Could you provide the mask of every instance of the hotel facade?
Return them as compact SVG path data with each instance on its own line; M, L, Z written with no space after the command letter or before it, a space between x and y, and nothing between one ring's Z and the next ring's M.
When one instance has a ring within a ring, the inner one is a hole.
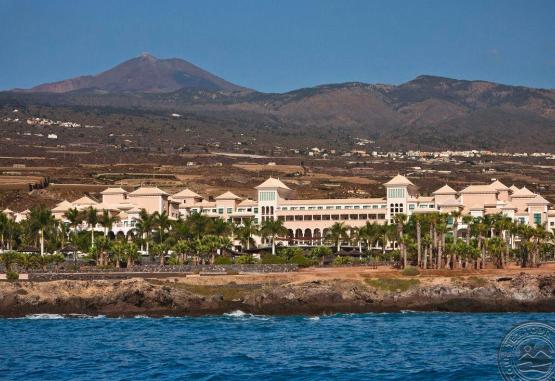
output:
M111 230L115 236L134 234L134 228L142 208L149 213L166 212L171 219L186 218L193 213L199 213L212 218L219 218L241 225L245 219L251 219L258 224L270 219L281 219L288 232L288 236L283 238L284 243L313 245L320 244L333 223L342 222L353 228L364 226L367 222L383 224L387 222L392 223L394 216L400 213L410 216L416 213L449 213L457 211L464 215L479 217L500 213L521 224L542 225L551 231L555 231L555 210L549 208L551 202L523 187L508 187L499 181L481 185L470 185L458 191L446 185L433 192L431 196L420 196L416 186L404 176L398 175L384 184L386 191L385 198L298 199L291 188L278 179L271 177L255 188L256 198L242 198L229 191L209 200L189 189L185 189L172 195L156 187L142 187L130 192L120 188L108 188L101 192L101 200L97 201L88 196L84 196L72 202L64 200L51 210L56 218L65 221L65 213L72 208L83 210L92 207L101 212L106 209L113 215L119 217L119 222L114 224ZM18 214L6 209L7 216L18 220L24 219L28 210ZM461 221L458 225L461 231L467 227ZM104 229L97 225L99 231Z

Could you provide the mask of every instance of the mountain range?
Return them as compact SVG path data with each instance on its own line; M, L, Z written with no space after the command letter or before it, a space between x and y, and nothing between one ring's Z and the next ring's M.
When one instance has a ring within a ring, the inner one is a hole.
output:
M99 108L138 109L148 112L172 112L214 117L234 125L263 126L276 135L277 144L281 136L301 130L307 133L336 135L338 131L345 136L355 136L372 139L382 147L434 149L456 149L487 148L501 150L542 150L555 151L555 90L512 86L483 81L471 81L424 75L399 85L369 84L356 82L324 85L281 93L263 93L231 83L181 59L158 59L148 54L144 54L97 75L86 76L40 85L27 90L14 90L0 93L0 104L40 104L52 107L65 106L80 106L95 110ZM206 128L215 128L207 123Z

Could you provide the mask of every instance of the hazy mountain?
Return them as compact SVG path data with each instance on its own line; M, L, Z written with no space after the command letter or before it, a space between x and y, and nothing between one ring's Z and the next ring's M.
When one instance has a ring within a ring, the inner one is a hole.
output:
M30 92L47 92L62 93L80 90L108 92L114 93L129 92L160 93L172 92L184 88L190 88L213 91L237 91L245 89L222 79L184 60L178 59L158 59L148 54L144 54L124 62L109 70L93 76L87 75L52 83L43 84L32 88Z
M0 104L38 104L52 106L76 106L90 108L89 112L105 114L107 109L129 109L157 113L176 112L219 120L219 125L205 124L217 134L221 125L242 126L253 128L264 126L268 133L276 135L275 144L281 144L301 133L308 139L315 134L321 139L335 140L350 136L372 138L382 147L397 148L485 148L515 150L541 149L555 151L555 90L511 86L483 81L466 81L433 76L422 76L401 85L388 85L357 83L333 84L301 89L285 93L263 93L249 90L230 83L184 61L176 59L160 60L144 54L96 76L80 78L34 87L32 93L0 92Z

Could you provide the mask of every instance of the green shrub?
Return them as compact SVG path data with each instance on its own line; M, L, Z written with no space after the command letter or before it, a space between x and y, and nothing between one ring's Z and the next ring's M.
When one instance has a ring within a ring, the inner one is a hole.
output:
M175 265L180 265L180 259L176 256L172 255L168 260L167 264L170 265L174 266Z
M261 263L264 264L284 264L287 262L285 258L282 257L269 254L265 254L261 256Z
M214 264L217 265L231 265L233 262L231 258L226 256L217 256L215 259Z
M308 267L312 265L313 263L310 259L306 258L303 254L298 254L294 256L289 260L289 263L293 264L297 264L300 267Z
M6 277L8 281L15 281L19 279L19 273L14 271L9 271L6 273Z
M311 256L315 258L320 258L331 255L332 253L332 251L329 247L325 246L318 246L311 249Z
M412 266L408 266L402 270L402 275L407 276L416 276L420 274L420 272L417 267Z
M353 259L350 257L345 257L337 256L334 260L333 264L338 266L351 264L353 263Z
M238 264L254 264L257 262L255 258L251 255L241 255L235 259L235 263Z
M278 249L278 255L283 257L287 260L291 260L294 257L299 255L303 255L304 251L303 249L298 247L293 246L289 246L287 247L283 247Z
M373 287L387 291L392 292L401 291L405 291L412 287L417 285L420 283L418 279L410 279L388 278L381 278L377 279L365 279L366 283Z

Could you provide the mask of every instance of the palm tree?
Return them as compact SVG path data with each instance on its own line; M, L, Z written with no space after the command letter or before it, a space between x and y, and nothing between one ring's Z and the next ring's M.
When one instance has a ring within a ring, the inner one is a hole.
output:
M212 219L205 215L201 214L197 212L194 212L188 217L187 222L190 226L191 234L199 240L203 234L207 233L212 223Z
M399 240L399 246L400 250L403 260L403 268L407 268L407 254L404 242L403 243L404 227L408 216L402 213L397 213L393 218L396 225L397 231L397 236Z
M132 242L128 242L125 246L125 252L124 254L127 261L127 268L131 268L134 264L135 261L139 258L140 254L139 254L137 246Z
M445 242L446 234L448 230L447 225L447 216L443 214L439 214L437 220L435 229L438 235L437 256L437 261L436 268L441 270L442 265L443 255L443 251L445 247ZM448 260L444 261L447 268L448 263Z
M155 225L155 217L153 214L149 214L145 209L142 209L139 214L139 218L135 224L135 228L139 233L141 237L145 238L146 242L146 250L147 254L151 254L149 252L150 237L153 229Z
M91 228L91 246L93 249L95 245L94 238L94 230L96 226L98 223L98 213L97 209L91 206L87 209L85 219L89 228L90 230Z
M378 232L377 236L382 248L382 256L386 257L385 256L385 253L387 244L395 235L395 226L387 223L384 224L379 226Z
M161 212L163 213L154 212L154 225L158 228L159 236L159 240L160 242L164 242L164 236L171 226L171 222L168 215L166 211Z
M125 258L126 250L126 246L127 246L125 242L119 240L115 240L111 245L111 249L115 263L116 268L120 268L120 263L123 258Z
M215 235L206 235L201 238L203 245L206 249L206 251L210 254L211 260L211 264L215 264L215 258L216 250L222 247L222 237L219 237Z
M21 235L21 225L16 222L13 220L8 219L7 223L4 228L4 236L6 248L7 250L11 250L13 249L14 241L17 237Z
M82 223L83 219L83 215L81 214L77 208L72 208L67 210L64 214L64 216L69 222L70 227L75 231L77 227L78 226Z
M222 219L218 219L214 221L213 222L210 229L212 234L217 236L220 237L227 237L232 234L233 230L231 224L227 222Z
M470 215L466 215L462 217L462 222L467 226L465 240L467 245L471 244L470 243L471 235L471 225L474 219L474 217Z
M248 218L243 220L242 226L239 226L237 230L238 239L240 240L242 244L246 246L247 251L250 250L250 244L253 239L252 237L259 234L259 230L257 226L252 218Z
M115 223L119 222L120 218L116 215L112 216L109 210L104 209L101 217L99 222L104 229L104 234L107 238L109 232L112 228Z
M44 252L45 230L54 224L54 217L52 214L50 209L44 206L40 205L31 209L29 218L31 226L39 232L40 246L40 250L41 256L44 256L45 250Z
M260 232L264 238L270 238L272 246L272 255L275 255L276 251L275 246L275 239L279 236L283 236L287 234L287 229L283 225L283 220L279 219L277 220L273 220L269 219L264 222L261 227Z
M7 215L3 213L0 210L0 249L4 249L5 236L5 232L6 232L9 219L8 219Z
M432 239L430 235L426 234L422 239L422 243L424 246L424 251L422 261L422 267L423 269L427 269L428 251L432 244ZM430 254L431 256L431 251Z
M340 252L341 242L349 239L348 234L349 226L342 222L335 222L328 231L328 235L327 239L333 242L336 248L336 252Z
M412 214L411 218L415 224L416 231L416 235L417 257L417 266L419 267L421 266L422 254L422 223L425 218L425 216L420 214Z
M179 256L179 263L182 264L186 261L186 257L188 253L194 252L194 248L190 241L184 240L178 240L173 247L174 252Z
M358 237L359 241L364 241L366 244L367 250L370 251L372 246L377 238L379 226L374 223L366 222L365 225L358 229Z
M506 248L506 242L499 237L493 237L487 241L487 246L488 252L492 257L497 259L497 266L502 269L503 265L503 260L502 258Z

